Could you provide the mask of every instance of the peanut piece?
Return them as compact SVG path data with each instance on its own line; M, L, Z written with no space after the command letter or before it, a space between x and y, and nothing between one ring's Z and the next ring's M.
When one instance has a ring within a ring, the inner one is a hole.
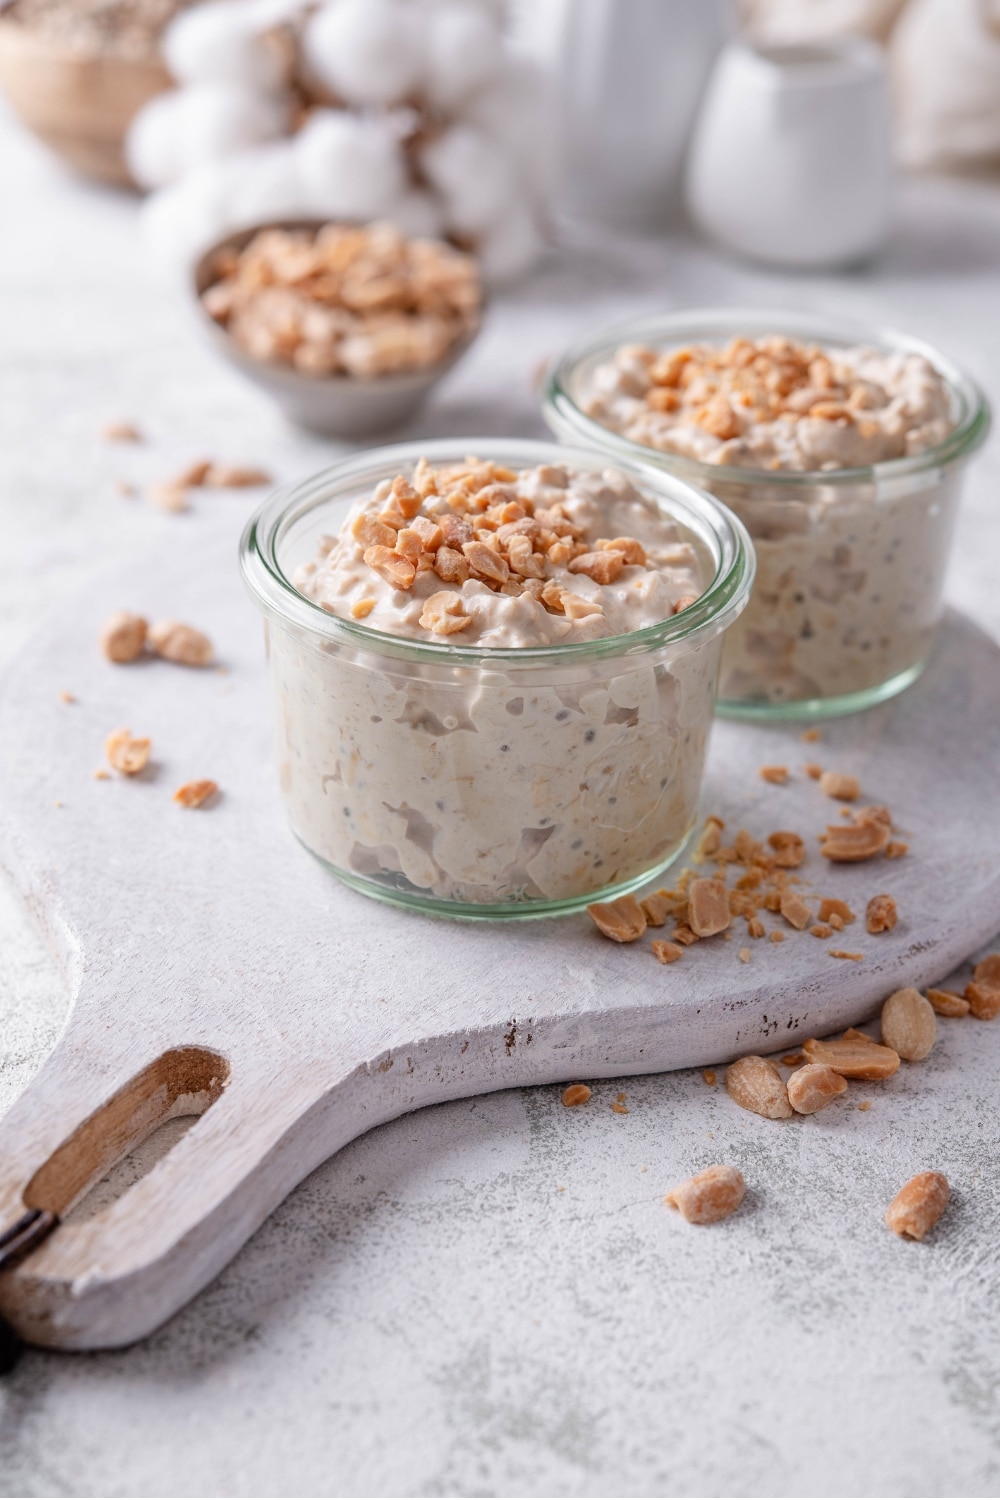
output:
M395 545L396 533L393 529L368 513L363 513L356 517L351 527L351 536L365 549L376 546L380 546L392 549Z
M803 1043L802 1050L809 1062L826 1064L844 1077L874 1081L885 1079L893 1075L901 1065L899 1055L888 1046L882 1046L856 1035L837 1040L829 1039L824 1040L808 1039Z
M706 937L719 933L731 925L731 916L726 888L722 881L708 878L699 878L692 881L688 889L689 907L689 925L696 937Z
M860 862L871 858L884 851L889 841L889 830L883 825L876 822L850 825L829 825L821 839L821 853L833 862Z
M670 1190L664 1201L672 1208L676 1209L689 1224L709 1224L723 1219L738 1209L746 1193L745 1179L738 1170L730 1166L714 1165Z
M568 564L568 571L572 573L585 574L601 585L613 583L619 576L625 564L623 553L615 551L601 551L599 552L586 552L570 560Z
M144 618L126 611L117 611L108 618L100 632L100 645L103 653L108 660L120 664L133 662L142 655L145 647L148 625Z
M965 987L964 995L969 1004L972 1015L978 1019L990 1020L1000 1014L1000 986L994 987L979 983L974 980Z
M615 942L624 943L636 941L646 930L646 918L636 898L630 894L608 903L596 903L588 906L587 910L593 921L603 935Z
M367 547L363 555L363 561L377 573L393 588L405 591L412 587L416 572L414 564L408 560L400 557L390 548L380 545Z
M805 850L802 838L794 832L784 831L776 831L769 836L767 842L770 848L774 851L773 858L774 865L780 868L798 868L803 862Z
M583 1084L575 1084L567 1087L564 1091L562 1097L562 1104L568 1108L577 1107L586 1103L591 1098L592 1092L588 1086Z
M786 766L776 765L766 765L761 767L759 773L762 779L772 784L783 785L787 783L788 777L788 771Z
M134 738L128 728L114 731L106 740L105 749L109 764L123 775L134 776L141 772L149 762L151 750L151 738Z
M150 647L159 657L178 664L200 667L210 664L213 657L212 643L206 635L193 627L175 621L159 621L149 628L148 639Z
M751 1055L740 1059L729 1066L725 1078L725 1086L730 1096L740 1107L772 1119L790 1118L793 1113L785 1085L775 1065L763 1057Z
M782 916L794 927L799 930L804 929L811 919L811 911L807 904L795 893L786 891L781 897L779 908Z
M822 898L817 915L820 922L831 922L833 917L838 917L841 927L846 923L852 923L855 919L855 915L849 906L843 901L836 898Z
M641 899L640 904L649 927L660 927L664 925L673 908L673 903L662 892L655 892Z
M895 901L890 895L882 894L874 897L869 901L866 910L866 928L869 933L876 934L891 930L896 926L898 914Z
M973 971L973 981L990 988L1000 988L1000 953L994 953L987 956L976 965Z
M654 956L662 964L670 964L681 958L685 949L677 943L663 940L655 940L651 945L651 950Z
M914 987L905 987L893 993L884 1003L881 1016L882 1041L906 1061L919 1061L926 1057L933 1048L936 1037L936 1023L934 1010L929 1001Z
M202 806L218 793L218 784L209 778L185 783L174 794L173 800L185 808L197 808Z
M461 584L467 580L470 575L470 565L462 553L446 543L436 550L434 560L434 570L442 581Z
M934 988L928 988L926 995L936 1014L951 1017L961 1017L969 1014L970 1008L968 1000L952 992Z
M950 1196L950 1186L944 1174L934 1171L926 1171L918 1174L905 1184L886 1211L885 1222L898 1236L921 1240L945 1213Z
M803 1115L812 1114L823 1108L835 1098L847 1090L847 1080L828 1065L820 1063L808 1063L794 1071L787 1081L787 1093L790 1104L795 1112Z
M480 540L463 543L462 550L472 570L484 579L502 584L508 580L510 572L507 562L492 548Z
M855 801L860 793L860 783L857 777L831 771L825 771L819 778L820 788L826 795L832 798L845 801Z

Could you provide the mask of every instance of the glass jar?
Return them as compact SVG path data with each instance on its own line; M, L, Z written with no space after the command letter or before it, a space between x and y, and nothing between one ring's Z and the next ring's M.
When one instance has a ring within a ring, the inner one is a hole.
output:
M338 533L352 502L426 457L433 465L461 462L470 451L515 470L550 462L598 472L607 466L600 454L569 452L551 443L464 439L388 447L352 457L269 499L251 520L241 543L241 567L249 592L263 613L274 700L280 782L292 828L301 841L351 887L400 905L454 915L489 917L563 912L634 889L668 865L683 846L696 820L723 633L747 603L754 571L753 552L742 526L710 497L653 468L617 465L679 525L702 557L709 586L696 602L665 621L616 637L535 648L467 647L390 635L328 613L294 587L296 571L315 557L321 536Z
M720 678L718 711L733 717L780 719L823 717L856 711L900 693L919 676L928 656L943 607L944 581L966 461L985 439L990 423L988 403L974 383L934 350L911 338L800 314L723 309L641 319L610 329L568 352L548 374L543 401L546 421L562 441L592 445L611 460L650 463L715 495L742 519L756 547L757 573L750 605L726 637ZM815 471L763 470L703 462L633 441L587 415L583 410L597 367L606 364L624 344L643 344L663 350L694 344L726 344L734 337L760 338L775 334L835 351L860 345L883 351L923 354L947 381L954 427L944 440L918 454L862 467Z

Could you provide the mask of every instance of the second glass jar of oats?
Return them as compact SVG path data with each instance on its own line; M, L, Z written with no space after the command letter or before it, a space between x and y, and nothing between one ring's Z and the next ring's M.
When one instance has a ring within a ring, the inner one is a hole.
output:
M719 685L720 711L742 717L817 717L850 712L891 697L912 683L924 667L943 606L944 577L966 462L989 432L989 408L980 390L942 355L913 339L803 315L725 309L644 319L609 330L565 354L548 376L545 419L562 440L591 445L615 460L642 458L712 493L741 517L755 544L758 572L749 607L726 635Z

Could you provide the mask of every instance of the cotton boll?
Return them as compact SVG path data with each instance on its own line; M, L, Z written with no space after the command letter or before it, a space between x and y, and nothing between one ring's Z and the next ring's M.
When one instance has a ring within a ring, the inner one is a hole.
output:
M247 0L247 7L250 12L254 29L260 31L292 21L297 20L306 8L306 0ZM234 0L227 0L228 4Z
M545 243L528 204L522 198L510 204L505 214L480 238L477 248L484 279L492 285L510 281L524 274L543 255Z
M468 98L461 106L462 121L476 126L491 139L501 144L517 161L519 172L541 202L551 195L558 172L559 156L558 121L552 98L539 69L527 59L506 56L499 74L489 86Z
M389 214L410 187L405 162L389 121L358 116L339 110L316 111L298 136L295 147L299 171L313 212L365 220Z
M427 60L427 91L430 102L448 111L485 86L500 68L503 56L503 43L497 24L485 8L458 0L434 7L429 15L426 40Z
M205 162L285 133L290 111L286 100L232 84L201 84L156 97L136 116L127 138L127 152L130 168L142 186L155 187L170 183Z
M210 0L180 13L167 28L163 36L162 51L168 69L175 79L184 84L223 82L240 84L250 88L269 90L279 87L284 80L281 55L257 31L254 7L239 0Z
M404 235L415 238L440 238L444 231L444 217L441 204L433 194L423 189L411 189L388 210L388 216Z
M226 163L213 162L199 168L174 185L163 189L147 200L142 213L142 231L154 260L165 273L182 276L206 249L227 232L229 226L225 205L226 183Z
M125 151L130 174L140 186L149 189L162 187L176 180L185 170L186 162L184 121L186 117L185 91L173 91L156 96L134 117L126 136Z
M307 192L301 177L296 149L291 141L266 144L225 159L226 174L222 194L227 224L235 228L307 216L310 210Z
M428 180L441 194L445 201L446 220L450 228L462 233L476 234L498 220L517 189L516 172L511 154L474 127L458 123L426 146L421 154L421 164Z
M347 103L363 107L388 105L406 98L421 82L424 64L423 37L420 9L410 0L340 0L317 11L307 24L303 40L304 57L317 78Z

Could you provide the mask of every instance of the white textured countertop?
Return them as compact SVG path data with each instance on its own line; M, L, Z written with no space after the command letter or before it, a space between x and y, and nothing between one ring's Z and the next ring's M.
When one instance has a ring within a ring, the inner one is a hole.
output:
M379 1129L344 1150L297 1189L215 1284L142 1347L92 1356L29 1352L0 1386L0 1493L37 1495L476 1494L980 1495L1000 1492L1000 1207L999 1023L944 1023L932 1059L871 1094L870 1113L835 1108L790 1130L742 1112L689 1072L598 1086L586 1111L563 1110L557 1089L520 1090L434 1108ZM8 659L49 609L71 606L75 585L133 551L198 545L199 517L229 510L235 539L252 499L236 493L197 496L195 513L171 518L116 493L116 480L161 480L195 457L267 465L280 480L308 474L339 450L296 433L200 346L181 310L144 267L133 201L73 182L23 135L0 123L0 660ZM646 308L717 303L813 307L901 327L945 348L1000 400L1000 188L931 182L906 185L896 245L872 271L834 278L786 278L739 267L695 243L578 242L492 310L487 332L417 425L398 435L543 434L530 380L538 361L590 327ZM52 963L13 894L0 882L0 1111L23 1089L54 1040L67 1004ZM1000 637L1000 462L995 441L972 470L948 588L950 598ZM702 1231L682 1224L660 1202L669 1185L715 1159L741 1164L752 1190L748 1207L729 1223ZM932 1165L949 1173L955 1203L932 1242L900 1243L880 1223L885 1204L911 1172ZM150 437L142 448L100 442L102 423L131 417ZM624 1086L629 1115L609 1109Z

